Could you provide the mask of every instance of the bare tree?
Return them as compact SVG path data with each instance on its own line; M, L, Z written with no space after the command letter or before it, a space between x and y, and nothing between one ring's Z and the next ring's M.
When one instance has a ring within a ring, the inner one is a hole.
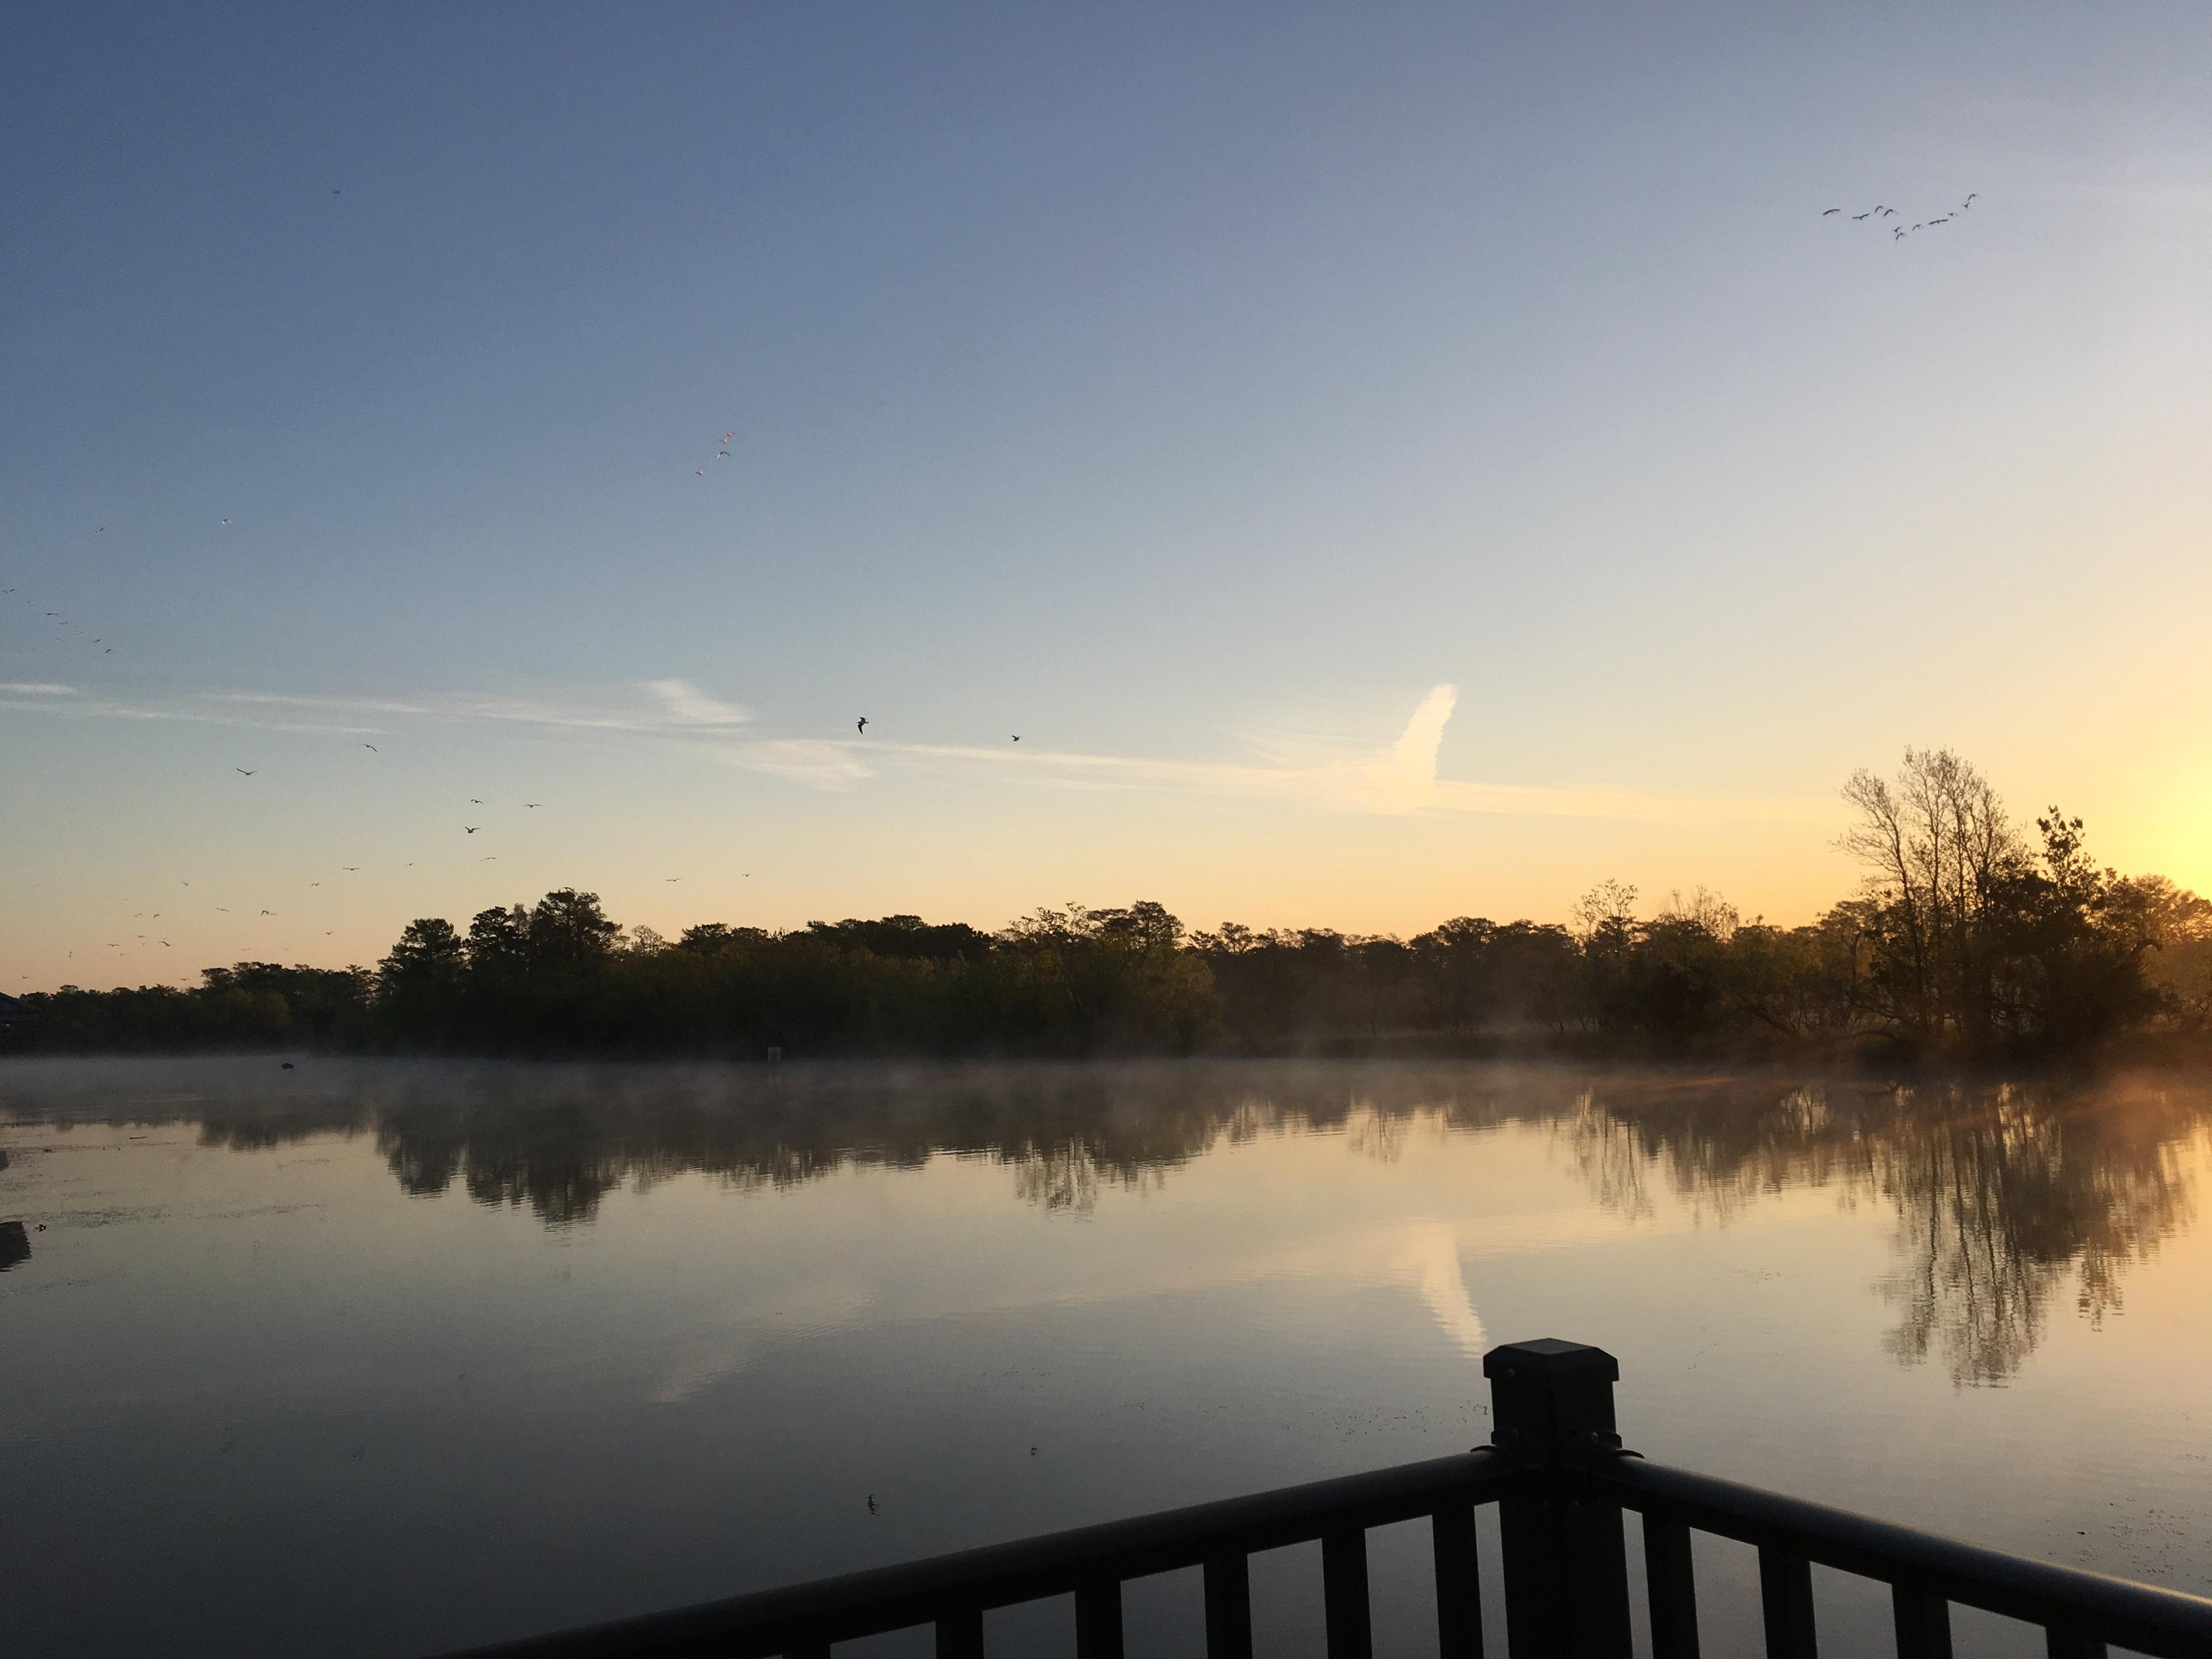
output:
M1949 750L1908 750L1894 783L1861 769L1844 786L1843 797L1860 811L1860 822L1841 837L1840 846L1868 866L1869 894L1887 923L1883 976L1893 1002L1891 1014L1923 1040L1958 1039L1977 1044L1987 1037L1994 999L1993 964L1987 922L2001 890L2027 866L2025 850L1995 790L1972 766Z

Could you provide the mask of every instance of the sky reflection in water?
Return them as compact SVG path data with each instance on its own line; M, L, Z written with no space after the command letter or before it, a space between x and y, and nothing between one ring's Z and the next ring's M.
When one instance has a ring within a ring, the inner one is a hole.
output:
M2201 1382L2212 1353L2197 1204L2212 1091L2163 1079L1936 1089L1466 1067L1186 1064L1060 1067L588 1068L252 1061L14 1064L0 1070L0 1217L27 1224L0 1287L12 1382L0 1433L0 1486L21 1497L0 1649L42 1652L421 1652L1455 1449L1487 1434L1477 1357L1492 1342L1547 1333L1604 1344L1620 1356L1627 1439L1656 1455L2065 1561L2212 1590ZM1375 1577L1384 1651L1428 1651L1421 1540L1378 1534ZM1315 1564L1287 1551L1255 1571L1273 1652L1318 1650ZM1711 1653L1756 1650L1749 1559L1718 1543L1701 1555ZM1149 1652L1196 1652L1195 1586L1175 1578L1132 1592L1131 1639ZM1840 1578L1824 1587L1838 1642L1884 1640L1881 1601ZM1064 1607L1004 1615L1006 1651L1063 1650ZM1960 1652L2020 1650L2000 1621L1961 1620Z

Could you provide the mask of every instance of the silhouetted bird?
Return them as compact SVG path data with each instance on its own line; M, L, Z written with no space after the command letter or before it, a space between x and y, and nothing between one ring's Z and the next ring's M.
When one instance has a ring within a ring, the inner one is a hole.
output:
M866 726L869 722L866 717L861 717L857 723L857 731L864 736Z
M1860 222L1870 217L1870 214L1864 213L1852 216L1853 222Z
M255 775L255 771L244 769L234 769L243 775L251 776Z
M348 872L358 872L361 867L359 866L342 866L342 870Z
M532 809L535 809L544 805L540 803L524 803L526 808Z
M281 1066L281 1069L287 1070L295 1069L293 1062L283 1062Z
M878 1512L878 1506L875 1496L872 1493L867 1496L866 1504L869 1513L874 1514Z
M1013 734L1012 737L1012 741L1018 743L1021 739L1018 734Z
M276 913L264 908L258 913L264 916L272 916Z
M1840 208L1832 208L1824 211L1821 216L1830 216L1842 212Z
M471 835L477 832L478 827L471 826L465 826L465 833Z
M364 743L363 747L373 752L381 752L376 749L375 745Z
M231 523L231 520L228 518L224 518L220 521L222 525L228 525Z

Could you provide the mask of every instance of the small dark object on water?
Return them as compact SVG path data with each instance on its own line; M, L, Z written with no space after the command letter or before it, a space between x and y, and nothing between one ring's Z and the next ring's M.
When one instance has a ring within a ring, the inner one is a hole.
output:
M870 1494L867 1498L866 1502L868 1511L872 1514L877 1513L878 1510L877 1500L873 1494Z
M288 1071L295 1069L295 1066L293 1062L283 1062L280 1068Z

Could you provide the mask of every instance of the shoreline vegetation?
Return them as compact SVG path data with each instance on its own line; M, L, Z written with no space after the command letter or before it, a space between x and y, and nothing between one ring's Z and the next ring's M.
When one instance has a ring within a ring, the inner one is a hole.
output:
M1607 880L1584 895L1566 925L1457 917L1410 939L1316 929L1191 931L1158 903L1038 910L994 933L906 915L814 924L788 932L702 922L672 939L609 919L596 895L570 888L475 915L464 931L442 917L412 921L378 967L335 969L248 962L204 970L201 985L33 993L0 1033L0 1053L110 1053L281 1049L526 1056L1046 1056L1209 1053L1265 1055L1565 1054L1646 1058L1960 1063L2197 1054L2212 1034L2212 903L2159 876L2124 877L2089 858L2081 820L2051 808L2028 829L2014 823L1987 781L1954 753L1909 750L1894 780L1859 771L1843 790L1857 818L1840 842L1866 872L1860 892L1796 928L1748 920L1703 888L1638 918L1636 889Z

